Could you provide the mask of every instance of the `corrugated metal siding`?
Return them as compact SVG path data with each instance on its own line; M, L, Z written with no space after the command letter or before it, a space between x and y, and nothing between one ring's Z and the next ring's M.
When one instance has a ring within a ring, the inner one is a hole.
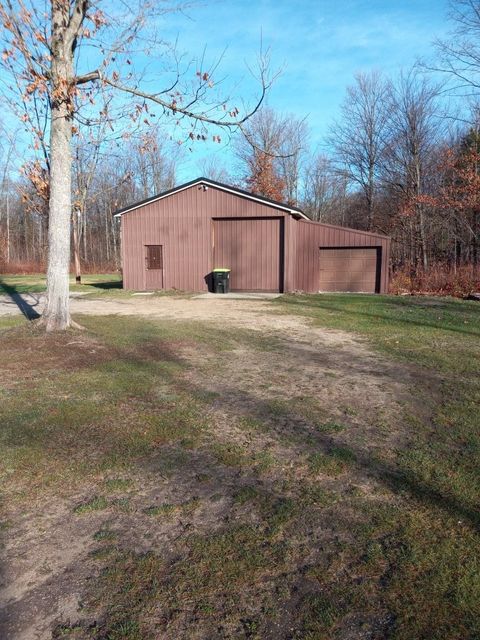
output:
M162 244L164 261L163 280L164 288L199 291L208 289L204 278L213 270L212 218L285 217L285 211L210 187L205 191L202 187L197 185L155 202L149 203L122 216L122 240L124 287L128 289L141 290L146 288L145 277L144 246L150 244Z
M224 219L214 221L214 268L226 267L231 269L230 285L231 291L264 291L277 292L283 289L283 254L281 243L283 236L282 218Z
M284 259L284 291L294 291L296 288L296 270L297 266L296 262L297 224L297 220L290 216L285 216Z
M350 229L301 220L296 222L296 268L295 289L308 292L319 292L320 264L320 248L333 247L341 248L352 247L379 247L381 251L381 271L379 285L379 292L384 293L388 291L388 266L390 241L388 237Z

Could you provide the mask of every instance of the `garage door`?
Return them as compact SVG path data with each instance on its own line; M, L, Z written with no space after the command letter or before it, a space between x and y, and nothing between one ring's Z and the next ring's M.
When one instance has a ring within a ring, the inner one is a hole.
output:
M214 220L213 243L214 268L231 268L230 285L232 291L264 291L277 292L281 290L283 277L281 266L282 261L281 240L281 219L275 218L245 218L241 219Z
M320 248L320 264L319 291L367 292L376 293L377 267L377 248Z

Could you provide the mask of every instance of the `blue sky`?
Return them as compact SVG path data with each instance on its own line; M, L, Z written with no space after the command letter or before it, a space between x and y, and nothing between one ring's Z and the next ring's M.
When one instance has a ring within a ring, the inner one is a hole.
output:
M278 111L307 121L311 132L311 149L319 148L333 119L337 116L347 87L357 71L379 70L388 75L394 75L420 58L432 57L434 39L446 36L451 27L447 17L449 0L279 0L192 0L192 5L182 12L165 14L153 25L167 42L177 42L178 51L185 52L187 60L200 56L205 49L206 67L222 58L214 79L225 78L220 87L221 94L239 96L234 104L242 109L242 100L253 105L258 85L247 68L255 66L261 44L270 50L272 69L283 69L267 97L269 106ZM201 160L206 157L219 166L231 171L236 162L223 134L223 144L195 142L192 152L185 151L178 173L178 181L193 179L202 173ZM147 77L151 80L144 89L154 91L166 84L161 65L161 50L158 58L147 59L142 55L132 56L135 67L151 62ZM95 63L87 55L82 64L87 71ZM20 153L19 165L25 160ZM175 139L180 137L177 132L172 133ZM194 78L195 64L190 71Z
M268 100L270 106L284 113L292 113L301 118L307 117L312 134L312 147L319 145L329 125L336 116L347 86L356 71L377 69L391 75L414 63L415 59L432 56L432 43L436 37L444 37L451 26L447 20L448 0L300 0L296 2L286 0L235 0L228 2L207 1L195 5L186 11L186 15L168 15L161 26L168 39L178 38L179 48L197 55L206 46L207 59L216 60L226 48L221 67L221 75L228 77L227 83L239 82L237 95L253 98L255 84L246 69L246 64L254 64L262 37L264 47L270 47L273 68L283 68L283 73L272 88ZM198 158L214 152L221 164L229 164L230 150L209 145L197 146L182 165L179 178L188 179L198 175Z

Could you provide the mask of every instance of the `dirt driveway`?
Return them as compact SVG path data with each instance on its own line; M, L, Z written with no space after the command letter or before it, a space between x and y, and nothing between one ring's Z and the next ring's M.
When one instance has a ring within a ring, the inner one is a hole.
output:
M276 296L245 295L240 297L234 296L217 296L205 294L191 297L179 296L154 296L142 295L94 298L72 294L70 303L72 314L138 316L176 320L195 320L203 322L229 322L241 327L258 328L270 326L271 319L265 322L264 313L272 308L270 300ZM44 294L24 293L11 296L0 296L0 316L14 316L23 314L34 318L41 314L44 303ZM251 320L259 320L260 326ZM279 319L279 326L285 324Z

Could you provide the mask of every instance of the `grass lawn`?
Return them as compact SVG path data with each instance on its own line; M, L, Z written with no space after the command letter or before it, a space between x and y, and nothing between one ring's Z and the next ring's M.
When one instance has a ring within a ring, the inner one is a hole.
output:
M340 295L291 296L266 303L272 330L134 317L80 317L87 331L45 336L21 318L1 319L2 383L0 390L0 485L2 492L1 549L7 596L0 638L35 612L35 625L43 619L54 638L129 640L233 638L328 640L332 639L473 640L480 637L480 304L450 299Z
M122 293L121 284L121 275L117 273L109 274L86 274L82 276L82 284L76 284L74 275L70 277L70 287L71 291L92 294L116 293L117 295ZM0 294L19 293L39 293L46 290L46 274L10 274L0 275Z

